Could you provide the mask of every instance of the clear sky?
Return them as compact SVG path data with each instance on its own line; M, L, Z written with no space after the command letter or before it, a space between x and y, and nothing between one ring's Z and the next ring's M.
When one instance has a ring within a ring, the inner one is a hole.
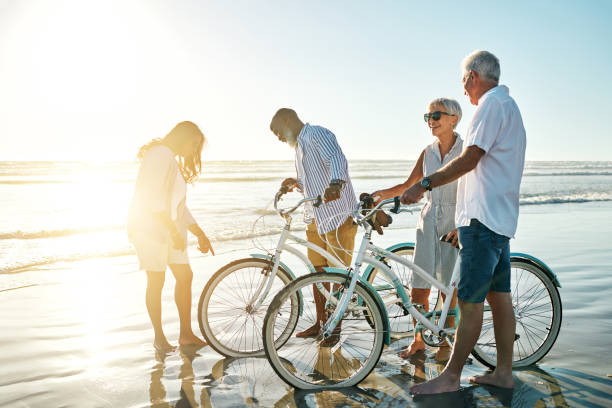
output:
M497 55L501 63L501 84L506 84L521 109L528 137L527 160L612 160L612 133L609 126L612 115L612 1L368 1L214 1L88 0L22 1L0 0L0 160L132 160L139 146L154 137L163 137L179 120L195 121L208 137L205 159L292 159L292 152L269 131L269 120L278 107L293 107L303 120L332 129L349 159L416 159L423 147L433 141L422 118L429 100L442 96L458 99L465 115L457 130L463 134L474 111L461 87L460 61L474 49L485 49Z

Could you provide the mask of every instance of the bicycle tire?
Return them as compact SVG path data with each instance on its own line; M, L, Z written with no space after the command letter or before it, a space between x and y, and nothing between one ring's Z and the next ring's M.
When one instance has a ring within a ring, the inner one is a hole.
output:
M230 263L222 267L210 278L201 294L198 307L198 318L201 331L209 345L217 352L228 357L249 357L264 356L261 336L264 316L272 297L294 278L280 264L266 300L255 313L250 312L248 302L264 276L271 271L273 264L270 260L255 258L244 258ZM277 340L282 343L288 339L297 323L297 319L288 322L288 326ZM300 298L294 298L291 305L299 316Z
M351 305L357 307L363 302L363 306L357 311L348 311L343 317L339 343L331 347L325 347L320 344L321 336L304 338L293 337L279 348L273 340L275 325L281 319L281 326L286 325L282 321L280 311L288 298L298 293L304 293L304 311L298 323L299 328L308 327L316 320L311 291L312 285L318 283L329 283L331 287L348 284L347 276L340 274L323 272L302 276L289 284L275 296L266 314L263 331L264 349L267 357L278 376L291 386L300 389L323 389L353 386L362 381L374 369L380 358L384 344L384 330L383 313L373 294L363 283L357 282ZM375 328L370 327L364 317L371 313ZM330 309L334 308L333 304L329 304Z
M554 344L559 333L562 319L562 303L557 287L542 268L523 259L511 258L511 292L513 308L515 313L517 338L514 343L512 368L524 367L537 363L547 354ZM476 360L490 368L495 368L497 355L490 308L485 300L485 310L483 318L483 328L472 354Z

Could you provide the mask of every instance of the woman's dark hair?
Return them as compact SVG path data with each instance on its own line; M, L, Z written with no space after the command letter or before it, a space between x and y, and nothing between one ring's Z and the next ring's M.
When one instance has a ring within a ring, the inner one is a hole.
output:
M154 146L162 145L167 145L174 146L179 145L184 142L187 138L194 136L199 136L199 143L189 156L185 156L179 155L179 168L186 183L192 183L201 172L201 153L206 138L195 123L188 121L178 123L164 138L157 138L152 140L141 147L137 155L138 160L142 160L147 151Z

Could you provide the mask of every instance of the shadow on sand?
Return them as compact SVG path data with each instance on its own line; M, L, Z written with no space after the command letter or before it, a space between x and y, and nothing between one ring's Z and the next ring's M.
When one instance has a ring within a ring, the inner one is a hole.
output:
M293 389L279 379L265 358L218 358L204 369L200 364L194 371L194 364L209 353L203 353L206 349L179 348L177 352L181 360L172 354L173 365L169 366L166 362L170 355L157 355L156 363L150 373L149 397L151 407L271 407L344 407L348 406L385 407L556 407L605 407L612 398L612 380L589 375L576 370L547 368L535 366L515 371L515 390L505 390L487 386L466 385L457 392L428 396L412 396L407 392L410 386L436 376L444 366L423 352L406 362L387 350L374 372L357 387L312 392ZM485 369L469 364L464 372L464 376L482 373ZM166 392L177 389L178 393Z

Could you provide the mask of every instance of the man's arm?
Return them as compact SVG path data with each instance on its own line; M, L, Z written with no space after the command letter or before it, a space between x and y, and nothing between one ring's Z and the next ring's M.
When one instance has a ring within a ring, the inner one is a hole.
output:
M466 148L461 155L450 162L445 166L434 173L428 176L432 188L447 184L457 179L475 168L482 157L486 152L477 146L473 145ZM410 204L418 202L422 197L426 190L417 182L402 194L401 202L405 204Z
M340 193L344 184L349 181L348 168L348 163L333 133L325 129L319 128L315 130L317 133L315 138L313 138L313 144L318 150L326 165L329 166L331 177L329 181L330 185L326 189L324 193L324 198L325 202L333 201L340 198Z
M331 180L337 179L338 180L348 181L348 163L338 143L334 134L329 130L321 128L316 128L316 137L313 138L313 144L319 152L325 163L329 167L331 175Z
M433 174L428 176L431 182L431 188L447 184L457 179L475 168L481 158L486 152L478 146L473 145L466 148L459 157L455 158L445 166Z

